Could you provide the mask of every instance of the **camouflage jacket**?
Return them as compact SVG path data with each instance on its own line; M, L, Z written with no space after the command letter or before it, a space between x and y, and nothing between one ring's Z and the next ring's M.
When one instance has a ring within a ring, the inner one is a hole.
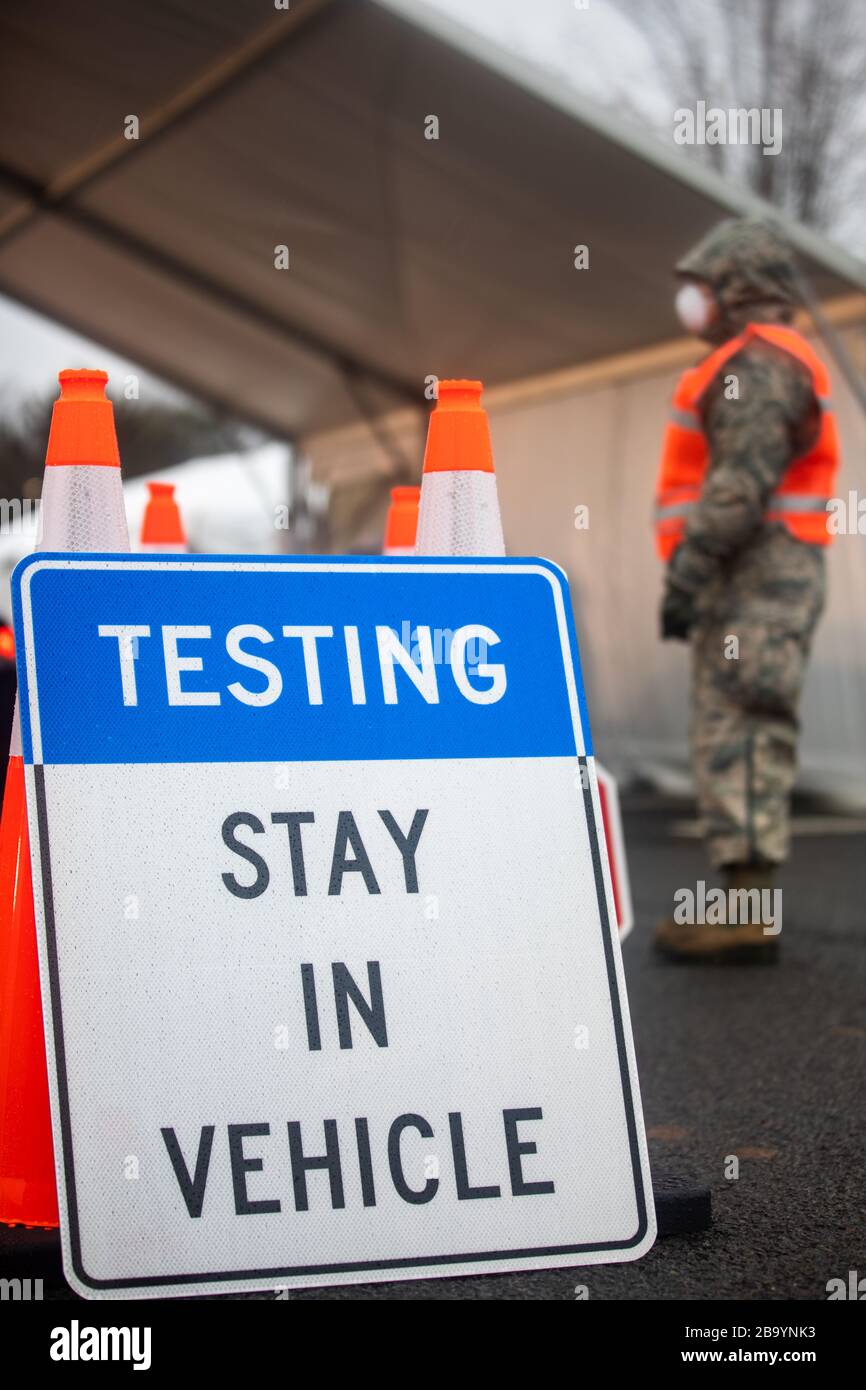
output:
M819 429L819 413L808 371L790 355L767 344L754 342L730 359L705 394L701 403L701 418L709 449L709 465L701 496L687 523L684 539L670 560L668 582L695 595L718 575L723 562L730 561L763 526L769 495L780 483L792 460L812 447ZM754 321L770 321L767 316L755 316Z
M666 590L680 595L685 606L691 606L708 587L723 582L744 552L753 548L770 528L764 520L769 494L778 486L791 462L812 447L821 424L808 370L792 356L766 342L754 341L727 362L700 402L701 417L709 448L709 464L700 499L689 518L683 541L670 559ZM711 289L720 313L705 336L713 349L739 334L748 323L789 323L799 298L793 261L789 250L770 225L760 220L738 219L721 222L675 266L678 276L702 282Z

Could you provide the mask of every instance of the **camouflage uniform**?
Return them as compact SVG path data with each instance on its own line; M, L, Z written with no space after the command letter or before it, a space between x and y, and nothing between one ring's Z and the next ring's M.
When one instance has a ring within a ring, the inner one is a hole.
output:
M691 637L693 664L692 754L698 800L713 865L776 864L786 859L789 846L789 802L796 771L798 704L813 634L825 600L824 548L797 541L781 523L764 521L768 495L780 483L791 461L811 447L819 430L819 412L808 371L790 355L762 341L754 341L728 361L699 402L710 458L702 493L668 568L662 620L666 634ZM721 223L677 267L677 272L709 285L722 312L707 334L714 348L737 334L750 322L787 323L796 299L794 273L788 253L765 223L738 221ZM736 378L736 395L727 387Z

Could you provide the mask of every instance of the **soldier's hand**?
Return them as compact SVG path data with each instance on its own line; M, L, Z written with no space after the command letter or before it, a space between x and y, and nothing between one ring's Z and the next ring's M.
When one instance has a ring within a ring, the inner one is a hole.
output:
M687 640L695 619L693 594L668 582L663 598L661 609L661 635L663 640Z

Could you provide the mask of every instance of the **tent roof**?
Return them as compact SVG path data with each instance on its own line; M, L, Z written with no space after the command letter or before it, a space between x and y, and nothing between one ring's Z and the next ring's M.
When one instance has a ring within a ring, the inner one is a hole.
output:
M187 389L275 432L294 437L410 401L422 406L428 374L479 376L491 385L649 345L672 335L671 264L720 214L759 206L659 142L639 137L583 102L567 86L411 0L293 0L289 10L222 0L89 0L85 16L77 6L22 6L3 14L3 119L0 123L0 289ZM821 297L866 285L866 267L803 228L789 229ZM589 246L590 270L574 270L573 247ZM274 268L275 246L288 246L290 269ZM140 118L140 139L123 137L129 114ZM438 116L439 140L425 139L425 118Z

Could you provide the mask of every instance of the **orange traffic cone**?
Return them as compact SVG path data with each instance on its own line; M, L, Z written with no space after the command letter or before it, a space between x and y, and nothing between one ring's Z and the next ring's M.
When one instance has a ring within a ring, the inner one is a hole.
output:
M417 530L421 489L416 486L400 486L392 488L391 499L387 516L383 551L383 555L413 555Z
M147 482L149 497L143 518L139 547L141 551L154 552L186 553L188 549L187 541L178 505L174 495L175 487L173 483L159 482Z
M59 1225L38 965L20 727L16 704L0 831L0 1223L51 1227ZM112 404L105 396L106 372L66 370L60 374L61 395L54 406L44 476L38 549L77 551L129 549Z
M0 827L0 1221L10 1224L57 1226L58 1217L37 954L21 743L16 709Z
M440 380L437 404L430 417L424 464L415 555L492 557L504 555L505 551L487 415L480 403L482 382L462 380Z

